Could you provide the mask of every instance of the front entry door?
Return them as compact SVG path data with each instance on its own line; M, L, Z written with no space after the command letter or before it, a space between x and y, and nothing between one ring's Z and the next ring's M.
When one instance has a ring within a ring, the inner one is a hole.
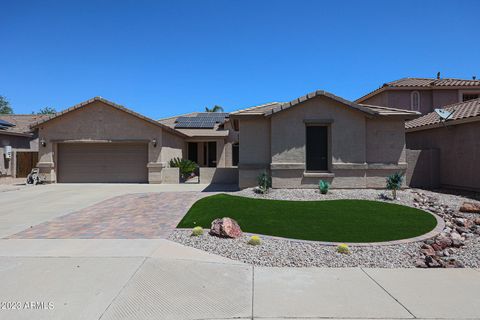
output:
M215 167L217 166L217 162L216 159L217 153L216 142L208 142L208 164L207 162L208 167Z
M306 167L308 171L328 171L328 126L307 126L306 129Z
M198 143L194 142L188 142L188 160L192 161L198 164Z

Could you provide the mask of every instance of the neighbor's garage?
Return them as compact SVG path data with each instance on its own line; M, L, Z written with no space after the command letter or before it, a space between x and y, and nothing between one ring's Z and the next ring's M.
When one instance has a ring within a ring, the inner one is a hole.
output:
M70 183L144 183L148 182L148 173L147 169L148 155L148 145L145 143L59 143L57 149L58 154L57 159L57 182Z

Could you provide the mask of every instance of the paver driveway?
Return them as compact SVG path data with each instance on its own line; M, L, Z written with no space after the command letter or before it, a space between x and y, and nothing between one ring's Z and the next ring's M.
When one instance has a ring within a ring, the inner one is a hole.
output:
M37 225L8 237L18 239L138 239L166 238L175 227L194 202L207 194L196 192L163 192L159 193L150 193L128 194L114 197L75 212L61 216Z

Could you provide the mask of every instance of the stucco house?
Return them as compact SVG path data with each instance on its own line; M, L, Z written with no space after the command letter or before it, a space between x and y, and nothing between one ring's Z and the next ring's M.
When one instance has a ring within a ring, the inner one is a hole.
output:
M47 182L74 183L88 182L117 183L179 183L178 168L169 168L169 161L176 157L189 159L198 163L200 167L200 183L220 183L237 184L242 188L256 185L256 178L264 169L271 173L274 187L316 187L320 179L331 181L333 187L361 188L370 187L384 187L385 176L396 171L406 171L404 121L417 117L419 112L355 103L351 102L324 91L317 91L286 103L277 102L250 108L231 113L193 113L157 120L151 119L98 96L56 114L36 121L31 127L38 135L38 166Z
M437 108L451 104L480 98L480 80L472 79L464 79L442 78L438 74L438 78L404 78L386 83L377 89L359 98L355 102L416 111L425 114L432 112Z
M173 158L192 158L194 149L192 145L196 144L196 158L200 164L202 183L216 182L221 183L223 179L230 179L235 183L235 170L214 170L232 166L232 146L235 142L235 134L230 132L229 126L225 120L208 128L191 128L177 127L173 119L154 120L100 97L95 97L33 124L32 128L38 131L40 142L38 167L48 182L61 182L80 183L84 182L113 183L179 183L178 170L168 168L169 161Z
M480 192L480 98L443 107L444 110L451 114L448 118L444 119L435 111L406 123L406 139L411 159L409 173L410 185L418 187L438 187L469 190Z
M435 188L441 187L474 191L480 190L479 179L479 148L480 132L477 124L478 118L477 112L480 95L480 80L474 79L464 79L442 78L405 78L390 82L356 100L357 103L370 103L382 106L419 111L425 116L406 123L406 138L408 170L407 175L407 184L412 187ZM434 109L445 109L453 115L444 122Z
M354 103L324 91L316 91L286 103L274 102L249 108L231 113L230 120L238 121L240 154L239 163L239 186L242 188L256 185L256 177L265 170L271 172L273 188L316 188L320 179L330 181L333 188L381 188L385 186L385 177L394 172L405 172L406 168L404 121L418 117L419 112Z
M38 160L38 134L36 130L31 131L30 125L47 117L46 115L20 115L0 114L0 178L25 178L30 172L33 167L35 167Z

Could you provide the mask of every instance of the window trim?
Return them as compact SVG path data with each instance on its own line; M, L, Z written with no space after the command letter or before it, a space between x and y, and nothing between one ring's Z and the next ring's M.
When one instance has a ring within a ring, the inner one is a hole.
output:
M305 146L304 150L305 164L305 169L304 174L315 173L331 173L332 163L332 131L333 119L316 119L314 120L304 120L305 126ZM307 167L307 127L313 127L311 126L318 127L326 127L327 129L327 170L308 170Z
M478 94L480 99L480 91L478 90L459 90L459 102L464 102L463 99L463 95L466 94Z
M421 101L420 92L416 90L414 91L412 91L410 96L411 100L410 109L413 111L420 111ZM414 95L417 95L418 97L418 103L417 108L414 108Z

